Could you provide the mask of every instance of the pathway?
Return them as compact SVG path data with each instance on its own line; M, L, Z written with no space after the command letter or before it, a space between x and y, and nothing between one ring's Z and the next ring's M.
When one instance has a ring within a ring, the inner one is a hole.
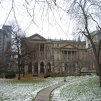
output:
M49 96L52 90L60 86L64 85L64 82L61 82L59 83L46 88L39 92L35 99L35 101L49 101Z

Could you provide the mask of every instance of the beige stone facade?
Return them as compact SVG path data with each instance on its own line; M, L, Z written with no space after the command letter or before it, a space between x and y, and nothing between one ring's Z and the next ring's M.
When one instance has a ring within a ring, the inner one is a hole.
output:
M30 48L24 48L24 46L23 45L22 52L23 50L22 54L26 53L26 50L28 50L30 54L28 54L23 58L22 59L22 70L25 74L29 74L38 75L47 73L54 72L62 74L65 72L67 74L76 74L81 72L82 67L86 68L86 63L85 63L87 59L86 50L86 43L84 42L79 42L68 40L58 40L46 39L41 36L37 34L34 35L26 39Z

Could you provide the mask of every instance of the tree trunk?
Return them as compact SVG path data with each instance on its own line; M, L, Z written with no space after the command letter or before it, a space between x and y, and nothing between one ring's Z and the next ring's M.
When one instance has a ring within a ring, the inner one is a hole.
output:
M97 55L97 51L94 45L93 45L93 43L92 43L93 51L95 56L95 59L97 64L98 74L99 74L99 79L100 79L100 87L101 87L101 65L99 60L99 56ZM91 41L92 42L92 41Z
M100 88L101 86L101 70L99 74L100 84Z
M97 56L101 54L97 54L97 51L93 42L92 43L92 39L91 41L93 50L95 57L97 65L99 75L100 83L100 88L101 86L101 65L99 60L99 56Z
M100 88L101 86L101 64L99 64L99 69L98 67L99 71L98 71L100 82Z
M18 80L20 80L21 79L20 74L20 55L18 53Z

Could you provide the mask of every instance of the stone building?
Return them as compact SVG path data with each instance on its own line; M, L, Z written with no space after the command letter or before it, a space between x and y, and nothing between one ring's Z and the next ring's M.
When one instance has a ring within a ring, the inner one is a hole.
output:
M58 40L46 39L38 34L34 34L34 35L23 40L27 41L26 42L26 44L23 44L22 47L22 54L26 54L25 55L22 59L22 72L24 72L26 74L40 75L41 74L53 72L60 73L60 74L64 73L65 70L66 74L76 74L81 72L82 67L86 67L86 59L87 61L86 52L86 43L84 42L78 42L71 40Z
M95 57L93 52L93 49L91 44L90 41L86 38L86 48L87 48L88 59L89 59L89 70L90 72L96 72L97 70L96 60L95 60ZM99 43L101 39L101 30L94 31L91 33L91 37L92 37L95 46L98 52L98 48L99 48ZM101 60L101 49L100 49L99 60ZM101 46L100 46L101 47ZM101 61L100 62L101 62Z

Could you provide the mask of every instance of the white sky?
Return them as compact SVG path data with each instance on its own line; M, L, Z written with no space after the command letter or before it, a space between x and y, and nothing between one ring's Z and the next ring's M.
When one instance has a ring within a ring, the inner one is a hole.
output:
M33 34L37 33L41 35L46 38L59 39L73 39L72 32L72 28L75 23L73 22L75 21L70 20L70 18L63 10L59 9L56 8L53 3L51 4L51 0L49 1L50 3L52 8L49 8L46 3L38 3L32 2L35 0L28 0L29 2L29 4L24 2L26 1L24 0L15 0L14 5L15 12L16 18L18 22L21 27L22 30L25 31L27 36L33 35ZM9 16L7 20L7 18L7 16L11 8L11 4L12 4L11 0L4 0L1 2L0 9L0 25L7 24L8 24L14 21L13 10L12 11ZM58 0L57 3L61 5L58 6L63 6L61 7L65 9L69 6L66 3L60 0ZM35 6L34 13L34 18L33 16L33 12L32 8L34 8ZM25 7L27 7L30 14L29 15ZM33 23L32 21L33 18ZM5 22L6 20L6 23Z

